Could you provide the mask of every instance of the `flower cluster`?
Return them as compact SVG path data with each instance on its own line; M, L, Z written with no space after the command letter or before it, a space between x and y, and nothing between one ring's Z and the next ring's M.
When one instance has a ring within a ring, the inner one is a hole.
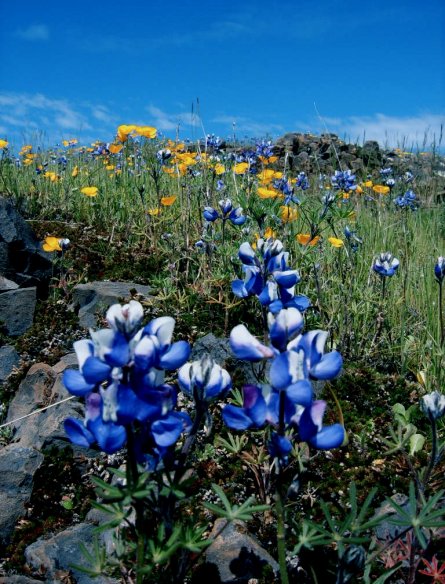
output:
M86 397L86 413L84 422L70 417L65 422L65 429L71 441L77 445L88 446L96 444L106 453L114 453L126 444L128 431L136 430L137 448L141 462L146 462L153 457L163 456L191 423L187 414L174 411L177 395L175 387L165 383L165 371L175 370L184 364L190 353L190 346L186 341L171 342L175 321L170 317L156 318L143 328L139 328L143 315L143 310L140 302L133 301L123 306L116 304L109 308L106 317L110 328L91 332L91 340L86 339L75 342L74 347L78 359L79 370L65 370L63 381L65 386L73 395Z
M337 376L342 366L342 358L336 350L324 355L324 347L328 334L320 329L302 334L303 317L296 307L280 310L276 315L269 313L268 318L270 346L266 346L251 335L244 325L238 325L231 331L230 344L233 352L238 358L253 362L265 359L272 360L268 376L269 383L260 385L248 385L243 388L244 403L242 407L227 405L223 410L223 420L228 427L239 430L262 427L266 422L279 430L272 432L269 448L270 455L285 461L292 448L291 438L296 438L320 449L330 449L342 445L345 436L343 426L339 424L323 427L322 420L327 404L322 400L315 400L311 380L330 380Z
M349 169L344 171L335 171L335 174L331 178L331 183L334 189L343 191L347 193L352 190L356 190L357 186L355 182L356 177Z
M416 194L412 190L408 190L402 195L400 195L394 199L394 204L401 208L408 208L414 211L418 208L417 207Z
M435 275L436 279L439 283L442 283L445 276L445 259L443 256L439 256L436 264L434 268Z
M221 199L218 203L221 213L212 207L207 206L204 210L203 214L205 221L213 222L220 218L221 218L223 222L229 220L235 225L243 225L247 218L243 213L242 207L233 207L231 199Z
M394 275L399 266L399 260L393 256L388 252L384 252L386 253L381 253L372 266L374 271L382 277L389 277Z
M295 295L295 285L301 280L298 271L290 269L288 265L288 252L284 252L282 241L271 238L265 240L261 238L257 240L256 249L261 259L257 255L251 245L247 241L240 245L238 256L242 263L242 268L245 275L244 280L236 280L232 282L232 292L239 297L244 298L255 294L263 306L267 306L274 314L282 308L295 307L302 311L306 310L311 303L305 295Z

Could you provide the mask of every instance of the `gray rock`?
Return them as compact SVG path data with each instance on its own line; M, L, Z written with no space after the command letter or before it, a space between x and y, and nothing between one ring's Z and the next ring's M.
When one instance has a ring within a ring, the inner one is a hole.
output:
M31 417L19 420L12 425L15 430L14 440L19 442L21 446L26 447L33 446L39 449L54 446L65 447L69 442L64 432L63 423L67 417L83 418L84 412L83 404L76 398L61 403L57 403L71 396L62 384L62 371L67 364L57 364L54 368L59 372L56 376L55 369L43 363L39 363L32 366L17 392L9 407L7 421L12 421L33 412L42 407L52 404L58 404L42 412L35 414L30 424Z
M0 577L0 584L42 584L42 580L37 580L21 575L10 575L12 576L8 576Z
M20 360L19 355L13 346L7 345L0 347L0 384L10 375L14 368L19 364Z
M131 300L132 296L132 291L136 290L138 294L148 297L150 292L150 287L130 282L119 282L98 281L85 284L79 284L73 288L73 303L75 307L79 307L79 323L86 328L97 327L97 322L96 313L103 315L108 307L114 304Z
M8 335L13 336L18 336L22 334L32 326L33 322L36 300L37 291L36 287L31 287L27 288L10 290L0 294L0 319L4 324Z
M20 286L14 282L0 275L0 292L3 292L16 289Z
M0 450L0 545L7 545L11 538L16 522L25 512L25 505L30 500L33 484L33 477L35 473L41 465L44 459L43 455L33 448L25 448L18 444L10 444Z
M79 544L82 542L90 551L93 546L95 525L91 523L82 523L71 527L47 539L40 538L25 549L25 558L28 565L37 570L44 571L47 584L62 584L57 573L68 571L72 573L78 584L119 584L118 580L101 576L94 578L72 567L73 564L89 566L81 552Z
M49 282L52 275L53 268L51 254L44 252L39 241L28 224L16 209L11 200L0 196L0 272L3 276L12 280L21 286L32 287L37 287L39 298L47 295Z
M260 578L263 568L269 565L275 574L278 574L279 566L275 560L248 532L244 523L240 521L234 521L223 529L226 523L226 519L218 518L215 523L210 538L215 538L212 544L206 550L206 562L217 566L221 582L227 584L246 582L252 578Z
M230 348L228 339L222 338L218 338L211 333L199 339L194 344L191 353L191 360L197 360L206 355L209 355L218 364L223 365L227 359L233 359L233 355Z

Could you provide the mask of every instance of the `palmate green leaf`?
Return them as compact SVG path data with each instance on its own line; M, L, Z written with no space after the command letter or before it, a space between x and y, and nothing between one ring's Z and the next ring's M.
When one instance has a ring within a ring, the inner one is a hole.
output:
M103 574L105 570L107 561L106 552L105 548L101 546L97 538L94 538L93 543L93 550L89 551L83 542L79 542L79 547L82 554L89 565L89 566L77 564L70 564L70 567L87 574L93 577L97 577Z
M373 583L374 584L384 584L388 579L391 576L395 573L403 566L403 562L398 562L396 565L376 579Z
M249 497L245 502L240 505L231 505L230 502L222 489L217 484L212 484L212 488L221 500L225 508L223 508L211 503L204 503L205 507L217 515L221 517L225 518L229 521L239 520L243 521L247 521L251 519L254 513L271 509L269 505L253 505L254 497Z

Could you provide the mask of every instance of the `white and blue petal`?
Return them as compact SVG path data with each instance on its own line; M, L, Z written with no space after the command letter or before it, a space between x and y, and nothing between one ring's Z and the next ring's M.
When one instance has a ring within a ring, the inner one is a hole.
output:
M273 350L259 342L247 329L244 325L238 325L232 329L230 336L230 345L233 352L237 358L249 361L258 361L264 359L272 358L275 354Z

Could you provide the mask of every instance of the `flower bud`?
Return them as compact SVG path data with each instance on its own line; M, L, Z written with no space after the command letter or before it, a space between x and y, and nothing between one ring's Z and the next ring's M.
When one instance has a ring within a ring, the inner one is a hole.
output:
M430 393L423 396L420 401L420 405L421 409L426 416L433 419L437 419L443 416L445 412L445 395L444 395L437 391L434 391Z

